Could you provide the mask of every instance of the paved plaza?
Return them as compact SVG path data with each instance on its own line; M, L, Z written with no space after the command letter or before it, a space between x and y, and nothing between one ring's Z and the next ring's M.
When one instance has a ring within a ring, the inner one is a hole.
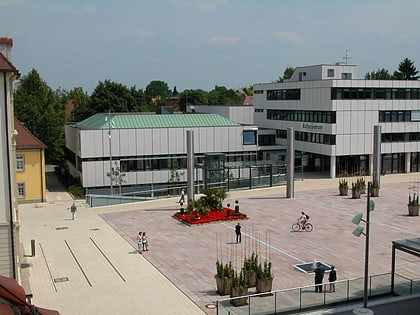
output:
M338 179L307 179L295 182L295 198L286 198L286 187L230 192L225 204L239 200L240 210L248 215L249 219L242 221L242 243L236 245L234 229L237 221L188 226L171 217L179 207L175 198L123 205L89 209L81 200L76 219L72 220L68 209L73 201L64 194L49 193L49 203L20 205L22 254L29 277L27 286L34 293L34 304L59 310L63 314L215 314L216 310L206 307L225 297L217 295L214 277L216 260L231 261L238 271L245 256L256 250L262 260L268 259L272 262L274 278L273 290L313 285L313 276L297 270L294 264L319 260L336 266L338 279L342 280L363 277L365 238L352 236L355 225L350 221L359 212L366 213L366 196L359 200L338 196ZM402 175L386 175L381 178L381 196L377 198L375 211L371 212L370 263L370 274L390 273L391 268L391 241L420 236L420 217L407 217L408 193L420 188L420 174ZM419 263L420 259L403 253L397 253L397 272L413 279L420 278ZM312 232L291 232L291 226L297 219L301 211L307 212L314 227ZM136 251L136 236L139 231L147 231L150 243L150 250L140 255ZM30 257L30 239L36 239L36 256Z

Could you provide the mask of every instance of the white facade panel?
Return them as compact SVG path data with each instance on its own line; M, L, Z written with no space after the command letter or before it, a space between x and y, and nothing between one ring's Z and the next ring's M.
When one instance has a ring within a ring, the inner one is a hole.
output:
M121 155L126 156L131 156L136 155L136 133L132 131L134 130L132 129L121 129L119 133L120 138L119 141L120 141Z
M153 149L153 154L159 155L163 154L167 154L169 145L168 142L168 129L164 128L161 128L157 129L152 129L152 133L153 145L152 143Z

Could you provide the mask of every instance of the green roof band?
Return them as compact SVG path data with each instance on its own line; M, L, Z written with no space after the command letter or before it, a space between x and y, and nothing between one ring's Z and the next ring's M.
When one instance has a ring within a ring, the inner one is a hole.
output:
M92 116L76 124L77 127L81 129L93 130L98 129L108 129L109 127L108 117L110 117L112 129L137 129L156 128L209 127L241 126L240 124L216 114L173 114L169 115L161 114L142 114L120 113L114 114L100 113Z

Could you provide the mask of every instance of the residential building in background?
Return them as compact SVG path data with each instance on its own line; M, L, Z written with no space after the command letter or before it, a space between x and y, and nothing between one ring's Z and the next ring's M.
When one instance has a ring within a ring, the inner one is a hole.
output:
M46 188L45 165L45 156L44 152L47 147L26 128L16 117L14 120L15 130L17 131L16 142L16 177L17 193L16 197L19 203L28 202L46 202Z

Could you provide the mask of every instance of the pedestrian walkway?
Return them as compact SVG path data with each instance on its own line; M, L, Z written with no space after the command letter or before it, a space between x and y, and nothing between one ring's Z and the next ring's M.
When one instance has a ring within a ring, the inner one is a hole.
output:
M71 221L70 207L72 200L60 198L47 203L20 206L21 220L21 242L28 256L30 239L36 239L36 257L25 257L30 268L30 283L36 305L57 309L64 314L217 314L212 307L218 299L226 298L217 295L214 277L216 260L231 261L236 269L241 267L243 257L256 249L262 259L272 261L274 278L273 289L277 290L313 284L313 276L294 269L293 264L317 260L336 265L338 280L354 278L363 276L365 238L356 238L351 233L355 227L351 222L352 217L357 213L366 211L366 197L359 200L338 196L338 179L307 179L295 183L295 198L285 198L286 187L279 187L248 191L230 192L225 204L239 200L240 209L249 216L249 220L242 221L242 243L236 244L234 228L237 222L225 222L189 227L171 217L178 209L177 198L98 208L87 208L82 201L75 220ZM391 240L418 237L420 230L420 217L407 217L408 186L420 178L419 174L404 175L387 175L381 178L381 197L376 198L376 210L371 213L371 256L370 274L389 273L391 268ZM397 270L399 274L418 277L418 258L401 253L397 258ZM310 221L314 226L313 232L291 232L291 224L295 222L302 210L310 215ZM150 249L141 255L136 252L136 236L139 231L144 231L149 235Z

